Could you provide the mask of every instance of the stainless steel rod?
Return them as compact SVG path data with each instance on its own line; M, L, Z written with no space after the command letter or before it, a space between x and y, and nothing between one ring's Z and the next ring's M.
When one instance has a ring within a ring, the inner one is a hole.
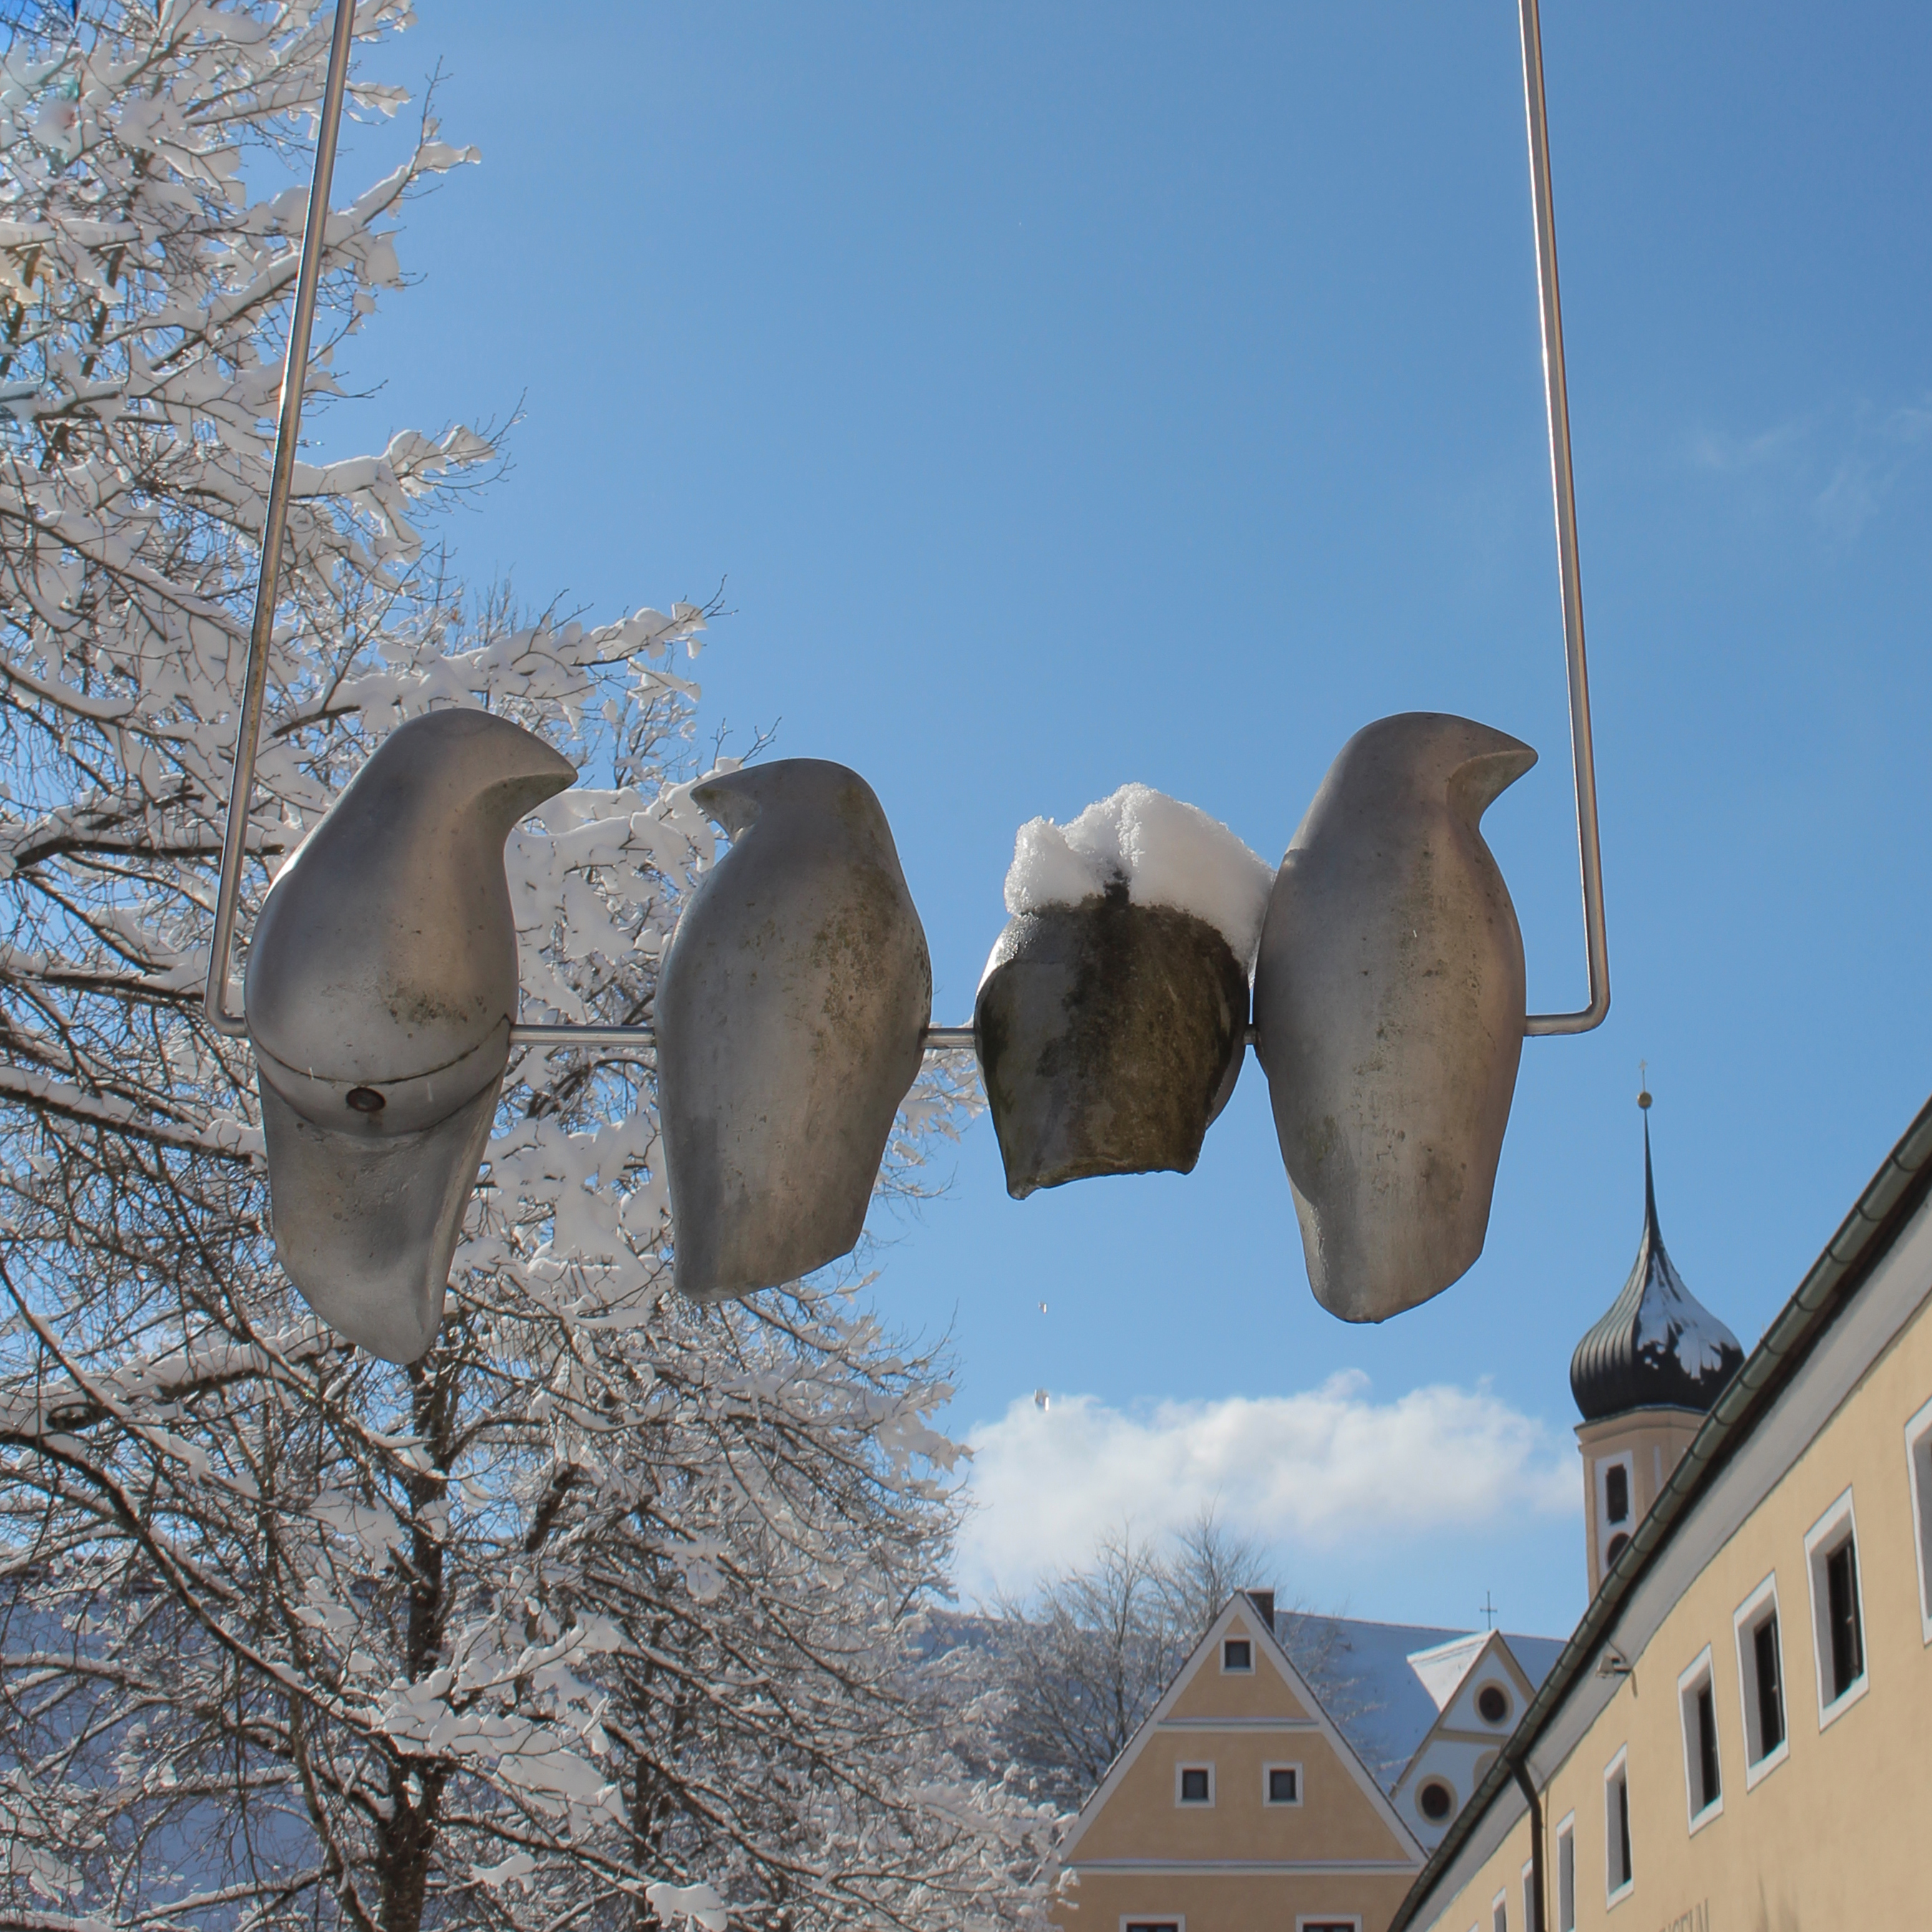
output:
M512 1046L532 1046L544 1048L582 1046L623 1045L655 1047L655 1028L641 1026L532 1023L512 1024L510 1037ZM973 1049L975 1043L974 1027L970 1024L957 1026L928 1026L922 1036L923 1049L928 1052ZM1250 1024L1244 1028L1244 1046L1252 1046L1255 1040L1255 1028Z
M253 790L278 585L280 554L287 518L332 184L355 21L356 0L337 0L314 166L305 216L295 300L290 318L256 592L242 691L204 1006L209 1022L220 1032L236 1037L246 1034L245 1019L226 1010L227 982Z
M655 1028L643 1026L532 1023L512 1024L510 1044L546 1048L575 1046L656 1046ZM952 1027L927 1027L923 1036L924 1049L928 1052L972 1048L974 1029L969 1024Z
M1593 748L1544 84L1538 0L1519 0L1547 410L1567 668L1589 996L1588 1005L1577 1012L1528 1016L1525 1030L1530 1036L1576 1034L1594 1029L1608 1016L1610 996Z

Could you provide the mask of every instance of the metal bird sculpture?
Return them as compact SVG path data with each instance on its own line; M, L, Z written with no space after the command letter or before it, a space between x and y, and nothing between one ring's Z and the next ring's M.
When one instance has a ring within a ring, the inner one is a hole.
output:
M518 997L515 929L502 855L508 833L536 806L575 781L575 768L539 737L491 713L467 709L439 711L405 722L387 736L280 873L263 905L247 964L244 1011L257 1061L277 1251L290 1277L318 1314L372 1354L400 1364L419 1358L434 1340L461 1222L492 1123Z
M1524 1034L1526 992L1522 940L1506 885L1478 828L1486 806L1536 760L1532 748L1490 727L1452 716L1414 712L1379 720L1354 734L1337 757L1286 850L1263 927L1254 987L1257 1052L1267 1074L1282 1157L1292 1186L1311 1285L1324 1306L1348 1321L1378 1322L1429 1298L1458 1279L1480 1254Z
M706 781L692 796L730 834L733 844L694 894L666 955L656 1000L659 1102L675 1245L674 1280L681 1293L706 1304L789 1282L846 1253L855 1246L898 1105L920 1070L932 989L928 948L883 809L864 779L841 764L801 758L745 769Z

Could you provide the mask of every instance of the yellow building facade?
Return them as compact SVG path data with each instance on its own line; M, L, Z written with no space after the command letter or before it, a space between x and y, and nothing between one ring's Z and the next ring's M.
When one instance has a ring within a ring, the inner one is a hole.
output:
M1461 1802L1473 1789L1562 1649L1553 1640L1286 1612L1277 1618L1270 1592L1237 1592L1203 1637L1082 1810L1064 1852L1076 1882L1056 1912L1064 1932L1383 1932Z
M1394 1932L1798 1932L1842 1926L1884 1932L1932 1924L1932 1106L1895 1149L1843 1226L1632 1522L1574 1637L1393 1919ZM1618 1430L1588 1425L1586 1462ZM1656 1421L1630 1412L1628 1434Z
M1274 1636L1272 1622L1244 1593L1233 1598L1081 1811L1064 1856L1078 1882L1055 1916L1062 1932L1382 1932L1424 1864L1424 1851Z

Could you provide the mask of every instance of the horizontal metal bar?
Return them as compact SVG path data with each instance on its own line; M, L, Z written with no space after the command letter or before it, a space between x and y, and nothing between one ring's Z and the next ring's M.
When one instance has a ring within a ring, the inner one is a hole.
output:
M511 1029L509 1044L537 1046L545 1048L606 1045L628 1045L654 1048L656 1042L655 1029L649 1026L560 1024L514 1024Z
M512 1026L510 1038L512 1046L532 1046L544 1048L604 1045L626 1045L655 1048L656 1031L652 1027L592 1024L520 1023ZM923 1033L923 1048L927 1052L973 1049L975 1044L974 1027L970 1024L956 1026L928 1026ZM1244 1046L1254 1045L1256 1029L1250 1024L1244 1028Z
M510 1040L512 1046L533 1046L545 1049L572 1046L627 1046L655 1048L655 1028L646 1026L521 1023L512 1026ZM972 1048L974 1029L970 1025L926 1028L923 1039L924 1050L928 1052Z

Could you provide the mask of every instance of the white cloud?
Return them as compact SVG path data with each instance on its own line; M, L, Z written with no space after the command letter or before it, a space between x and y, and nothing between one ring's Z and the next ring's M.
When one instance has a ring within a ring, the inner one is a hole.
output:
M967 1594L983 1596L998 1584L1024 1589L1043 1573L1083 1559L1102 1533L1126 1521L1150 1538L1180 1527L1210 1504L1230 1528L1282 1546L1322 1550L1346 1545L1355 1559L1390 1554L1432 1533L1515 1532L1527 1518L1575 1516L1582 1496L1575 1454L1540 1420L1514 1409L1487 1390L1432 1385L1378 1402L1366 1375L1349 1370L1301 1394L1198 1402L1163 1402L1144 1412L1127 1414L1088 1395L1054 1398L1043 1412L1030 1395L1015 1399L1002 1418L968 1432L974 1453L968 1487L977 1506L962 1538L958 1577Z
M1689 440L1690 460L1697 466L1769 489L1772 501L1803 501L1828 540L1849 544L1879 512L1886 496L1932 444L1932 397L1882 410L1867 403L1802 414L1755 435L1742 437L1708 429L1696 432Z

